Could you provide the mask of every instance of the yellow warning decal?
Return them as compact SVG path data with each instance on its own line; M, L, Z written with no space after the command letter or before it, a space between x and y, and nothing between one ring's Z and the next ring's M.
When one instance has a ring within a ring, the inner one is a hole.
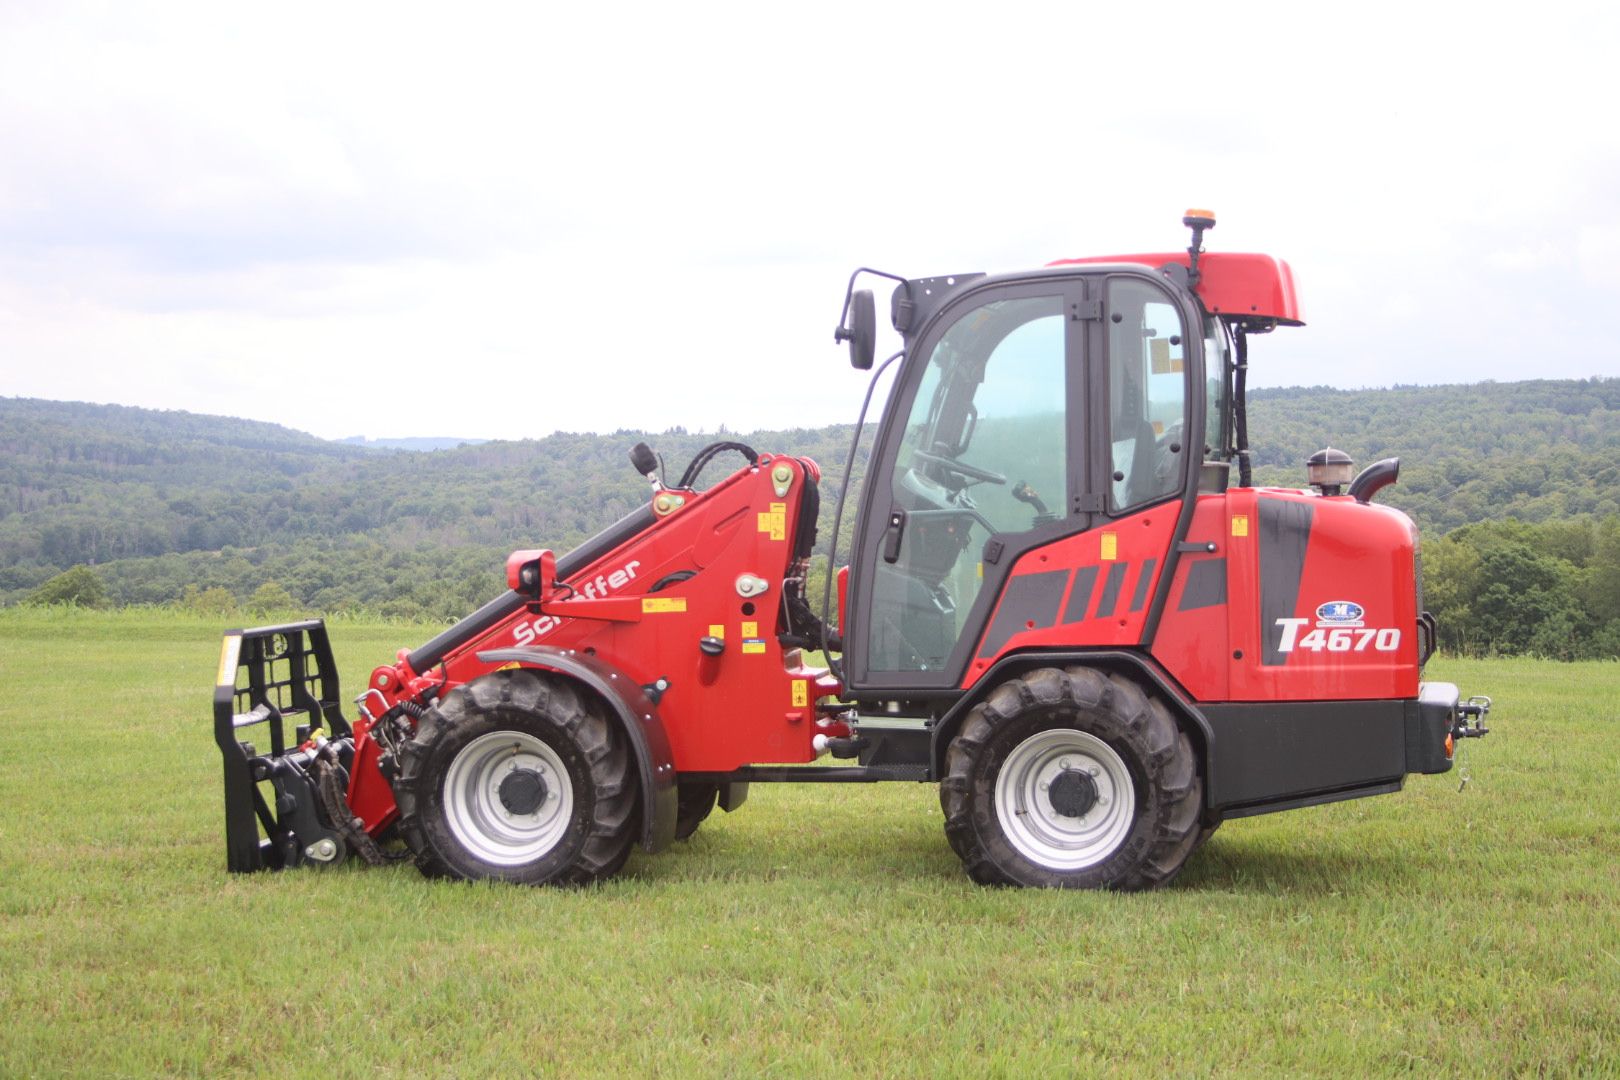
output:
M686 598L682 597L647 597L642 599L642 613L659 613L682 612L687 611Z
M1233 515L1231 522L1231 535L1235 537L1247 537L1249 534L1249 520L1247 515Z
M762 639L757 639L744 640L742 644L741 651L745 654L764 654L766 651L766 642Z
M514 661L501 665L494 670L501 671L517 669L521 668L521 664L517 661Z
M1184 369L1184 363L1181 356L1172 356L1170 339L1150 339L1150 369L1152 374L1170 374L1181 373Z
M241 641L240 635L231 634L224 636L216 682L216 687L234 686Z
M768 533L771 540L784 540L786 536L786 503L771 503L769 511L758 513L758 532Z
M1100 558L1105 561L1115 561L1118 557L1117 549L1118 545L1116 532L1106 531L1101 534L1100 543Z
M754 621L746 621L741 624L741 633L744 638L759 638L758 623Z
M725 636L725 628L723 624L711 624L708 628L708 636L723 640Z
M791 696L792 705L796 707L803 707L809 705L807 680L800 679L792 681Z

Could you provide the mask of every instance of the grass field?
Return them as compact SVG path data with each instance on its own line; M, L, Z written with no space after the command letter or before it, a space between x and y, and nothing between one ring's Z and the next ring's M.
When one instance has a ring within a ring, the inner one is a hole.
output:
M58 613L8 610L0 614L0 1075L663 1075L1062 1076L1089 1075L1620 1074L1620 758L1613 704L1620 696L1620 665L1435 661L1428 674L1495 697L1494 735L1470 747L1471 783L1459 794L1458 775L1413 778L1401 794L1227 823L1168 891L1130 896L983 889L968 882L945 842L933 786L756 787L742 811L716 816L675 852L633 858L624 875L594 890L556 891L427 882L408 866L230 877L224 871L219 761L208 714L220 626L153 613ZM338 624L332 634L348 684L431 628Z

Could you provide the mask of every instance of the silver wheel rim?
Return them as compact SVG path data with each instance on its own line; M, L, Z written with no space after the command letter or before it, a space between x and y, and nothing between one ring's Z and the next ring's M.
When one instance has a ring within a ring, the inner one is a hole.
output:
M444 803L448 825L458 841L472 854L489 864L515 866L531 862L555 848L567 831L573 812L573 792L568 772L555 751L539 738L522 732L504 731L482 735L463 748L452 762L445 778ZM532 813L520 814L510 811L500 798L500 784L509 774L523 768L539 773L545 789L542 802Z
M1103 861L1125 842L1134 817L1136 800L1133 782L1123 760L1111 747L1093 735L1078 730L1060 728L1044 730L1024 740L1007 756L996 779L994 798L995 812L1003 833L1019 855L1044 868L1063 871L1086 869ZM1073 769L1084 773L1095 787L1096 800L1083 816L1067 816L1056 811L1050 793L1053 780Z

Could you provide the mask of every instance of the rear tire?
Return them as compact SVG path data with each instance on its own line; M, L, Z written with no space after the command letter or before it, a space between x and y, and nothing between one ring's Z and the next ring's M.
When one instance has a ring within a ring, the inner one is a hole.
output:
M424 874L471 880L493 879L525 884L581 884L610 876L622 867L632 847L636 787L627 743L596 701L567 680L529 670L511 670L485 676L455 690L421 719L415 738L402 748L400 774L395 783L400 829Z
M1173 879L1201 837L1202 783L1191 742L1164 705L1128 679L1082 667L1041 669L1004 683L969 714L947 751L946 772L940 791L947 836L971 877L982 884L1137 890L1159 886Z
M681 781L678 786L677 820L674 838L678 840L688 840L712 812L716 804L719 788L718 783L701 781Z

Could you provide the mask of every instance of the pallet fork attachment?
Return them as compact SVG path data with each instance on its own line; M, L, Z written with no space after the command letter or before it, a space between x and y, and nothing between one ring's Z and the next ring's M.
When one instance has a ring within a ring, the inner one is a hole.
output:
M320 783L346 785L353 756L352 732L341 712L339 682L323 620L306 621L225 632L214 692L215 737L223 756L228 870L240 873L292 867L300 864L337 865L346 859L348 847L322 807ZM268 730L268 754L238 738L239 731L262 726ZM289 741L286 725L290 719L295 724Z

